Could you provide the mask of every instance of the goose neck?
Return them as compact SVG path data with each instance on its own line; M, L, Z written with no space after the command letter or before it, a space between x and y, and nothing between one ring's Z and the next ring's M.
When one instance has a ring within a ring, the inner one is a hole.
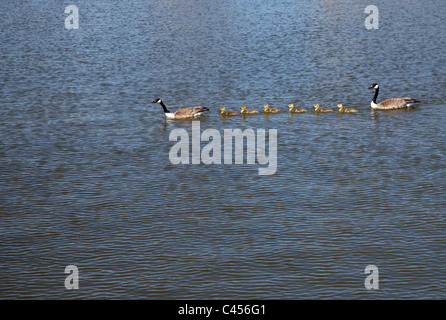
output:
M373 102L376 104L376 102L379 92L379 87L375 89L375 93L373 98L372 101Z
M162 100L160 103L160 104L163 109L165 113L170 113L167 108L163 102Z

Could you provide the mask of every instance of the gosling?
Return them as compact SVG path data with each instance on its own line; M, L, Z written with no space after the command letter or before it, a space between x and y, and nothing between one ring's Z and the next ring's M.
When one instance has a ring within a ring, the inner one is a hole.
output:
M357 111L357 109L353 108L344 108L342 104L338 104L337 107L339 108L339 112L342 113L356 113Z
M296 108L295 109L294 104L290 104L288 106L289 108L289 112L292 113L302 113L307 112L307 110L302 108Z
M333 110L329 108L321 108L320 109L319 104L315 104L314 107L316 112L321 112L325 113L329 112L333 112Z
M255 114L260 112L256 110L246 110L246 106L241 106L241 114Z
M269 108L268 104L265 104L264 107L264 112L267 113L276 113L280 112L280 110L276 108Z
M225 107L221 107L220 109L221 111L221 115L224 116L231 116L238 115L238 113L234 111L225 111Z

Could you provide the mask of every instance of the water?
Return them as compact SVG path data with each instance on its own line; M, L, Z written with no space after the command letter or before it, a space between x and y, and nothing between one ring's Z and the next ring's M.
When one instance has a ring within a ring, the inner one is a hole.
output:
M364 25L366 1L104 1L79 1L79 30L66 30L64 8L72 2L34 0L17 3L0 2L1 71L0 86L0 298L43 299L208 299L445 299L446 148L445 5L442 0L374 3L379 7L379 30L366 30ZM212 111L200 119L201 129L278 129L277 173L265 176L258 174L259 165L174 165L169 162L170 132L182 128L191 133L192 121L165 121L161 108L149 102L160 96L172 111L182 106L204 105ZM369 104L374 92L366 89L374 81L382 87L378 101L388 98L410 96L424 102L418 109L395 112L371 112ZM358 114L287 114L288 102L310 110L314 103L333 108L338 103L359 108ZM265 103L282 109L283 113L222 119L218 112L220 105L237 112L242 104L260 110ZM79 268L79 290L65 290L65 267L74 264ZM366 290L364 268L371 264L379 268L379 290Z

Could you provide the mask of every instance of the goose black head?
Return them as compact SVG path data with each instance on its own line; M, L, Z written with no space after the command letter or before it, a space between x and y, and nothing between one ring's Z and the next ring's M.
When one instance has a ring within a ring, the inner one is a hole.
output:
M159 98L158 98L153 101L151 102L154 103L160 103L163 101Z
M379 87L377 83L375 83L371 84L372 85L368 88L371 89L378 89Z

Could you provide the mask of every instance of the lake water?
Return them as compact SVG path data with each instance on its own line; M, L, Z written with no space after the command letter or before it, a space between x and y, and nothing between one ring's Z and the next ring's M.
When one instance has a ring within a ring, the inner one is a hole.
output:
M446 5L443 0L421 1L252 1L231 0L225 1L66 1L0 1L0 215L0 299L446 299L446 140L445 136L446 112ZM160 106L150 102L159 96L173 112L183 106L205 105L211 111L199 120L200 130L215 129L223 135L225 129L277 130L277 170L272 175L259 175L259 164L172 164L168 155L175 142L168 137L176 128L191 133L193 121L166 121ZM367 89L375 81L381 85L379 100L409 96L423 101L419 108L394 112L372 112L369 105L374 92ZM261 111L265 103L282 110L280 114L220 117L219 107L239 112L241 104ZM338 103L359 109L358 114L315 114L312 105L335 108ZM79 29L66 30L64 8L75 3L79 10ZM67 290L64 285L67 265L78 266L79 290ZM364 22L369 3L379 8L379 29L366 30ZM379 269L379 289L366 289L364 269L371 264ZM311 111L290 116L286 109L289 102Z

